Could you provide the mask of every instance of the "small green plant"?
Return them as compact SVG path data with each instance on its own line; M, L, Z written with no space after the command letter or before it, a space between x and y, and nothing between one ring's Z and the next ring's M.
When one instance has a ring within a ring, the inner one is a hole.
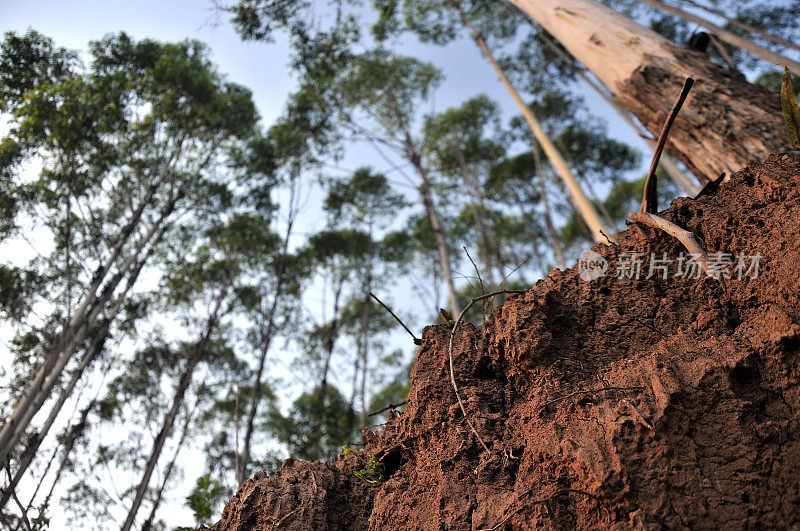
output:
M223 487L218 483L210 478L210 472L199 477L191 494L186 499L186 505L193 511L197 524L206 525L213 515L213 506L223 493Z
M367 459L362 458L358 453L347 446L343 446L342 456L356 455L363 466L360 470L354 471L354 475L360 479L370 484L378 484L386 481L385 470L385 466L383 462L376 458L373 454L369 454Z
M795 147L800 148L800 108L793 85L789 69L785 67L781 89L781 101L787 132L790 140Z

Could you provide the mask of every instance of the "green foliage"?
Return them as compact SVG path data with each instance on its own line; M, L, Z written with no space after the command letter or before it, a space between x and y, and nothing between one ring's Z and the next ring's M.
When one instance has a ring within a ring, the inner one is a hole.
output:
M211 479L210 474L206 474L199 477L192 492L187 496L185 504L192 510L197 524L202 525L206 525L214 515L214 509L216 505L220 500L224 490L216 481Z
M791 75L787 67L784 69L783 82L781 88L781 102L788 136L790 140L795 147L800 148L800 107L798 104L797 97L792 82Z
M383 462L378 459L372 454L368 454L366 458L360 456L360 454L345 445L342 448L341 454L346 457L353 455L357 456L362 466L362 468L353 472L354 475L363 481L372 485L379 484L386 481L385 470L385 466Z

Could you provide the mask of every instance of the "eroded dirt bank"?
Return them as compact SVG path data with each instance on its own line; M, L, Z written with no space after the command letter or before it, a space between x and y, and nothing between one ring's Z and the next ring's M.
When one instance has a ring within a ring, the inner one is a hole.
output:
M213 529L468 529L701 527L795 527L800 525L800 161L793 155L775 155L734 175L717 190L695 200L679 199L660 215L697 234L708 251L760 256L759 276L723 279L645 278L651 252L677 257L683 249L673 238L634 223L619 237L619 247L594 247L609 263L609 273L589 283L580 279L577 270L555 271L524 294L510 296L482 332L467 324L455 338L455 371L467 411L491 452L486 453L465 422L450 384L447 359L448 329L427 327L412 373L412 387L406 410L373 439L365 450L382 458L391 477L374 487L353 476L359 458L350 455L330 464L289 461L272 479L259 474L242 485ZM640 280L613 277L625 253L644 253Z

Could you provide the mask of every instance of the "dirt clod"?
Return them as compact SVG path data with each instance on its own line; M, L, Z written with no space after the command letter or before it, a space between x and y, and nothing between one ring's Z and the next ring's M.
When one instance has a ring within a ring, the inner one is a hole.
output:
M800 526L800 161L796 155L778 154L734 174L716 190L695 200L679 199L659 215L695 234L709 253L721 252L761 257L758 277L711 279L614 278L621 253L643 253L642 271L648 271L650 252L676 257L684 250L674 238L636 223L619 235L619 247L594 247L609 262L608 274L589 283L580 279L576 268L553 272L524 294L510 296L482 331L470 324L462 327L454 342L455 373L468 414L491 451L487 455L465 422L450 383L447 360L449 332L441 327L427 327L416 359L406 409L369 443L366 450L387 462L387 482L372 487L352 474L359 461L354 455L329 463L304 463L290 460L271 478L259 474L242 485L213 529L474 529L699 527L704 528L788 528Z

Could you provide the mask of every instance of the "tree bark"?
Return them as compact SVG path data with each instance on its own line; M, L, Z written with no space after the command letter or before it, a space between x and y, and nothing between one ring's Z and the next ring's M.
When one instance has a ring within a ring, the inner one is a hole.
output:
M782 112L778 98L765 89L758 87L714 64L702 53L683 48L624 16L592 0L508 0L530 16L566 47L570 53L601 80L616 96L617 102L636 116L643 125L656 136L660 133L664 119L688 76L697 80L688 102L675 122L667 142L671 152L686 164L692 172L708 181L717 179L722 172L735 172L751 161L791 148L783 132Z
M576 64L572 57L565 53L544 33L540 31L539 39L570 66L572 70L613 108L618 114L648 145L654 151L656 147L656 141L642 130L641 126L632 119L629 113L618 104L611 95L586 74L583 68ZM667 153L662 153L660 164L668 175L685 194L694 197L700 192L700 187L687 176ZM528 19L533 26L533 21L529 17Z
M130 531L137 513L145 496L146 490L159 458L165 442L171 432L187 390L191 383L194 371L217 324L220 316L220 310L224 299L227 293L227 288L223 288L218 296L211 314L208 318L204 332L195 345L191 356L187 362L183 372L176 388L171 407L154 442L153 447L141 480L137 488L133 503L125 520L120 531Z
M737 47L753 55L773 64L782 66L786 65L793 74L800 75L800 63L772 51L749 40L722 28L703 18L657 0L637 0L639 1L688 21L704 27L721 40L727 43Z
M513 86L496 60L487 44L472 22L456 0L448 0L449 4L457 10L464 24L470 31L474 39L494 69L501 82L510 94L527 122L534 136L541 146L553 166L570 191L580 214L591 229L594 238L597 243L606 243L610 239L614 239L614 233L606 227L592 204L583 192L579 184L561 155L539 123L533 112Z

